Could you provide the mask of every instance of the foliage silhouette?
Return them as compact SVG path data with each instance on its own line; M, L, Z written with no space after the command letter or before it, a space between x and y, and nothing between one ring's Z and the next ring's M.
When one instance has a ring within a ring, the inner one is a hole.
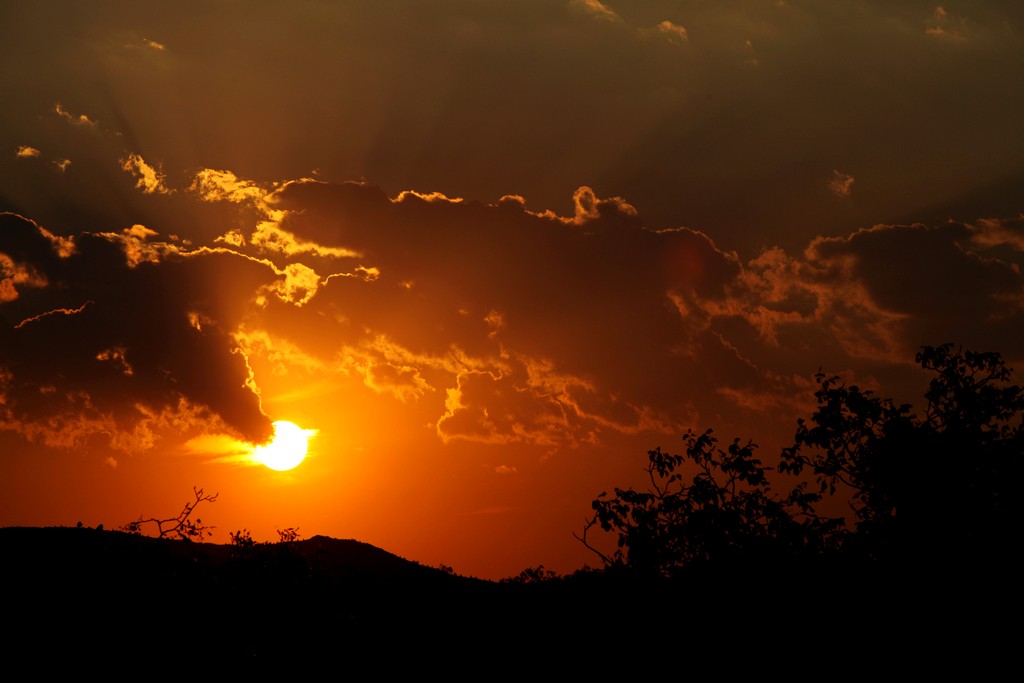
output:
M948 570L961 571L970 566L978 570L1015 558L1021 546L1019 530L1024 522L1024 502L1018 486L1024 475L1024 390L1009 383L1011 374L999 353L976 353L949 345L923 347L914 360L933 375L925 395L925 416L917 417L909 405L901 405L821 372L817 373L817 408L809 420L799 419L793 445L783 450L777 471L791 476L810 475L813 481L801 481L785 495L776 494L769 479L770 468L755 456L756 445L735 440L723 450L710 429L699 435L689 431L683 438L686 448L681 456L657 450L648 452L649 490L616 489L613 496L602 493L592 503L594 513L577 539L600 557L606 568L621 568L640 575L672 576L681 569L714 563L717 567L754 560L777 563L835 558L907 566L941 561ZM844 496L853 517L852 527L844 518L818 514L823 502ZM588 535L595 527L616 535L616 549L609 554L597 548Z
M247 553L255 548L256 542L252 537L251 532L247 529L243 529L233 532L229 532L230 542L233 556Z
M237 588L242 588L251 595L262 595L269 591L279 590L286 586L295 587L303 584L309 579L309 567L307 562L296 550L296 544L300 536L297 528L291 527L284 530L278 530L279 540L273 543L255 541L247 528L229 533L230 541L230 571L232 580Z
M915 415L909 405L900 405L818 372L818 406L810 421L799 420L793 447L784 450L779 470L798 475L809 469L816 481L818 498L846 490L856 526L847 539L846 549L874 559L930 561L940 554L949 558L988 557L1012 552L1024 518L1019 483L1024 472L1024 389L1009 383L1011 373L998 353L977 353L948 344L923 348L916 356L916 363L934 374L925 393L926 409L922 418Z
M543 564L533 567L527 567L514 577L508 577L501 579L502 583L522 584L525 583L538 583L558 579L559 575L554 571L545 568Z
M614 498L602 493L593 501L594 516L586 522L583 533L575 537L599 556L607 567L627 568L640 575L670 576L680 569L707 562L724 563L777 554L780 549L799 554L815 546L823 546L839 522L817 517L811 504L817 498L798 487L785 497L775 496L768 478L769 469L756 455L756 444L736 439L723 450L710 429L699 435L688 431L683 438L687 448L682 456L667 453L658 448L648 452L647 472L652 487L646 491L616 488ZM588 535L594 526L617 535L617 548L610 556L591 545Z
M119 530L133 534L141 534L143 525L150 524L155 524L159 538L174 537L185 541L200 540L211 535L215 527L211 525L204 525L200 518L190 519L193 512L198 505L205 502L212 503L216 501L219 494L206 495L202 488L193 487L194 499L185 503L181 512L175 517L163 519L140 517L136 520L123 525Z

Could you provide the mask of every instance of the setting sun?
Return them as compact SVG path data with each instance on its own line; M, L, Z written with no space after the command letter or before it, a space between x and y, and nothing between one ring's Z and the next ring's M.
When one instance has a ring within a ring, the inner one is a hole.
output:
M268 444L255 447L253 454L253 459L269 468L279 471L289 470L299 465L304 459L308 450L308 440L315 434L316 430L306 430L289 421L277 421L273 423L275 434L272 440Z

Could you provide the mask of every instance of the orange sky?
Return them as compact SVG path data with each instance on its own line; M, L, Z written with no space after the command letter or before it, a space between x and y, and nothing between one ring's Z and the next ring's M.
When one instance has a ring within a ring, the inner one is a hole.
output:
M221 496L199 514L222 541L241 527L268 541L282 528L361 540L414 560L492 579L540 564L563 573L597 560L572 539L600 491L640 483L647 449L676 447L686 428L757 440L768 460L813 406L814 373L820 366L905 402L919 396L925 380L912 362L917 347L951 341L1001 353L1021 367L1024 140L1018 120L1024 93L1024 13L1013 3L772 2L528 2L246 3L204 3L6 2L0 10L0 86L0 406L0 525L122 525L140 516L173 516L197 486ZM238 457L238 441L262 442L281 418L317 431L304 464L281 474Z

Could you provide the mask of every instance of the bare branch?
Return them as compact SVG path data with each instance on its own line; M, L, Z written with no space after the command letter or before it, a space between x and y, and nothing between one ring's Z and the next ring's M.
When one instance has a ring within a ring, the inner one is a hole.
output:
M186 502L178 516L163 519L157 518L144 518L140 515L138 519L123 526L120 530L140 535L143 525L152 523L156 525L158 538L175 537L185 541L197 540L201 541L204 537L212 535L212 531L215 527L211 525L203 525L201 519L190 520L192 513L199 504L205 502L212 503L217 500L219 493L211 494L205 494L204 489L193 486L194 500Z
M572 532L573 537L579 541L588 549L597 555L606 566L610 566L614 562L609 557L593 546L588 542L587 537L589 531L597 522L596 516L586 521L583 529L582 536Z

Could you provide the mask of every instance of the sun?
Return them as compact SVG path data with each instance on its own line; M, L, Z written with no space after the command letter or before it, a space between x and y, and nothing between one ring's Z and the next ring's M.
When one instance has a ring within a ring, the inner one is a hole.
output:
M253 456L254 460L274 470L283 471L292 469L300 464L304 459L308 450L308 441L317 431L304 429L289 421L275 421L273 425L274 429L274 436L268 444L254 447Z

